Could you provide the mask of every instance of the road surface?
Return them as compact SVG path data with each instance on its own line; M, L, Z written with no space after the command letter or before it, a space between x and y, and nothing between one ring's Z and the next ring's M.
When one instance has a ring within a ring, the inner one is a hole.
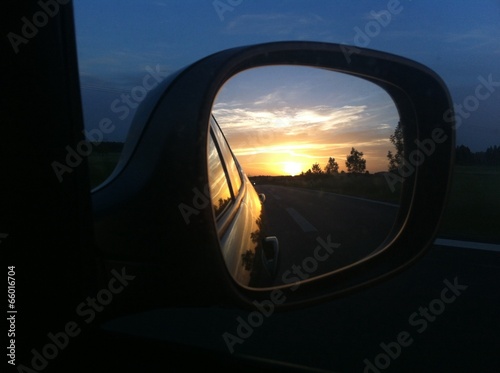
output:
M306 189L272 185L256 185L256 190L266 195L265 207L266 221L265 231L267 235L273 235L278 238L280 247L278 266L275 283L283 283L283 276L294 266L300 266L306 259L306 264L312 269L311 274L316 276L353 263L365 257L371 253L384 241L391 229L399 209L397 205L376 201ZM318 256L327 259L317 260L318 269L312 259Z

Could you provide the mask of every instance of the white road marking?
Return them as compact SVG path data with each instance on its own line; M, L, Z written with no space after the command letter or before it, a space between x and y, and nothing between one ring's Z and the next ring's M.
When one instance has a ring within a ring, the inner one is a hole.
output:
M333 195L344 198L358 200L376 204L399 208L401 206L398 204L375 200L366 198L358 197L353 196L349 195L323 191L312 189L296 187L291 187L277 186L279 187L291 189L295 189L306 192L311 192L309 193L316 194L321 193Z
M454 240L438 238L434 242L435 245L448 246L461 248L472 249L485 250L489 251L500 252L500 245L485 243L466 241Z
M294 209L292 208L286 208L286 210L290 215L293 219L300 227L304 232L308 232L317 231L317 229L310 223L299 213Z
M351 196L347 195L340 194L328 192L326 193L334 194L338 196L347 198L359 200L372 203L388 206L392 207L396 207L399 208L400 206L401 205L382 201L381 201L364 198Z

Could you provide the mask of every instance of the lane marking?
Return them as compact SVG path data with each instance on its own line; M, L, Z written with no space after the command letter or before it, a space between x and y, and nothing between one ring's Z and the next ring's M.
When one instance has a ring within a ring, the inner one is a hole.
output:
M337 196L342 197L368 202L382 205L399 208L400 206L399 204L395 204L393 203L375 200L359 197L357 197L330 192L323 192L326 193L332 194Z
M281 200L281 197L272 192L270 192L271 196L277 200Z
M441 238L437 238L434 242L435 245L455 247L461 248L472 249L491 251L496 252L500 252L500 245L485 243L466 241L446 239Z
M290 215L293 219L300 227L304 232L310 232L317 231L317 229L310 223L299 213L294 209L292 208L286 208L286 210Z
M400 206L399 204L369 199L366 198L353 196L342 194L331 192L323 191L312 189L296 187L292 187L278 186L279 187L290 189L294 189L306 192L309 192L313 194L317 194L321 193L333 195L339 197L343 197L345 198L358 200L372 203L377 204L393 207L399 208Z

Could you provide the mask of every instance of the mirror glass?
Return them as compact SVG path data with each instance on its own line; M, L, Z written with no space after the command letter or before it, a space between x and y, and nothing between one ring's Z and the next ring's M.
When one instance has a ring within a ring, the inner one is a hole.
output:
M374 252L387 237L398 213L401 185L398 169L403 159L403 143L397 108L389 95L380 87L364 79L324 69L294 66L268 66L247 70L231 78L221 89L213 105L212 112L247 180L245 184L246 202L234 207L239 210L233 217L234 223L221 234L222 249L230 272L241 285L253 287L267 287L293 283L324 274L354 263Z

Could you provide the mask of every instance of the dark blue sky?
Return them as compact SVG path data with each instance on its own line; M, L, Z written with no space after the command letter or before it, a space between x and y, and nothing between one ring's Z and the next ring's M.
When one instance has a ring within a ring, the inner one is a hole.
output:
M500 144L500 87L491 84L489 98L480 100L478 107L472 106L477 87L485 81L500 82L500 1L425 1L421 0L359 1L278 1L250 0L232 1L236 6L226 5L226 11L216 9L214 4L229 4L228 0L184 1L153 0L149 1L121 1L75 0L75 11L78 47L86 125L88 129L96 127L102 118L111 118L116 125L116 130L109 135L110 139L121 140L125 138L132 115L120 118L112 106L113 102L142 82L148 68L159 68L163 73L172 72L209 54L235 46L282 40L308 40L351 44L389 52L413 59L430 67L442 77L449 88L454 102L469 107L460 114L463 123L458 130L458 143L470 146L473 151L483 150L488 146ZM372 33L372 37L362 36L359 31ZM378 19L379 29L369 27Z

